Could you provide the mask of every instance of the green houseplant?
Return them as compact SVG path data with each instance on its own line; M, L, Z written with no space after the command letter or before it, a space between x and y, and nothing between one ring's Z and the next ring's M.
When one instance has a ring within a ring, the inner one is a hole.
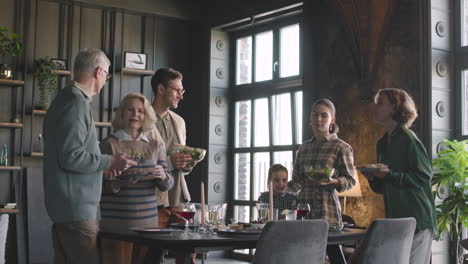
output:
M57 75L55 65L50 58L46 57L44 58L40 58L34 61L34 75L38 83L40 94L39 102L39 106L43 109L47 109L57 93L58 89L57 84Z
M11 67L7 64L5 60L5 56L16 56L20 54L22 47L22 43L18 40L18 36L14 33L8 34L8 29L4 26L0 26L0 54L2 58L2 64L0 64L0 78L8 79L12 77L12 72Z
M452 140L454 141L444 140L444 143L448 148L437 153L438 157L433 160L434 175L432 181L433 186L435 186L435 193L438 198L442 199L436 207L437 215L437 224L439 231L439 236L446 232L448 233L451 243L450 247L452 257L456 259L456 263L460 263L461 252L459 244L460 236L463 227L468 228L468 161L467 140L462 141Z

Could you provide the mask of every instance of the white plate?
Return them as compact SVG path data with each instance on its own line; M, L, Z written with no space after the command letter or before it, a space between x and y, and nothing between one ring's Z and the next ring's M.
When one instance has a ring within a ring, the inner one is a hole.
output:
M128 228L136 232L143 233L149 233L157 235L169 235L173 233L174 232L180 231L180 230L165 228L154 228L146 227L148 228L138 227L132 227Z

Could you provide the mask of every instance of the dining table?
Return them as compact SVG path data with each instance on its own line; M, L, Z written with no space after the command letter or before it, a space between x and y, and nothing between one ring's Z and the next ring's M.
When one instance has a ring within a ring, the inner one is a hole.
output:
M260 232L246 232L242 234L234 232L221 232L217 233L195 232L186 232L175 229L169 232L142 232L129 229L113 228L102 228L99 233L100 238L130 242L147 246L148 250L143 263L161 263L163 254L167 250L175 252L184 256L183 264L187 264L191 263L191 253L205 253L211 251L216 251L240 249L250 249L255 248L260 236ZM346 244L351 244L358 240L363 240L366 234L366 229L345 228L339 231L330 230L328 234L327 251L331 264L347 264L341 249L341 245Z

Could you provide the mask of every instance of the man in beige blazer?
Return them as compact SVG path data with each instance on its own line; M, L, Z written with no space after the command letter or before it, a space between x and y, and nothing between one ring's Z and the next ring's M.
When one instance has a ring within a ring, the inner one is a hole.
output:
M158 192L157 199L158 205L176 207L181 203L192 200L185 180L185 176L190 173L193 168L196 164L196 161L192 160L191 156L183 153L176 153L176 144L186 145L186 127L184 119L169 109L176 109L180 100L182 100L185 91L182 84L182 74L174 69L166 68L161 68L156 72L152 78L151 83L154 94L154 99L152 104L157 116L156 125L157 131L155 131L149 136L161 138L164 142L168 156L167 160L174 176L174 187L167 192ZM160 225L164 225L161 214L160 216Z

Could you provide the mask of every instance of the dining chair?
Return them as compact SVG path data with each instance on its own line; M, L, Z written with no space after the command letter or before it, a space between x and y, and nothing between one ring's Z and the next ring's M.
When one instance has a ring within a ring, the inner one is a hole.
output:
M390 218L388 219L376 219L371 225L362 244L358 250L360 252L357 258L359 264L409 264L410 255L416 224L416 220L413 218Z
M256 250L253 261L254 264L274 264L295 263L322 264L325 260L328 232L328 224L325 220L317 219L318 220L295 221L273 221L268 223L263 229L256 246Z

